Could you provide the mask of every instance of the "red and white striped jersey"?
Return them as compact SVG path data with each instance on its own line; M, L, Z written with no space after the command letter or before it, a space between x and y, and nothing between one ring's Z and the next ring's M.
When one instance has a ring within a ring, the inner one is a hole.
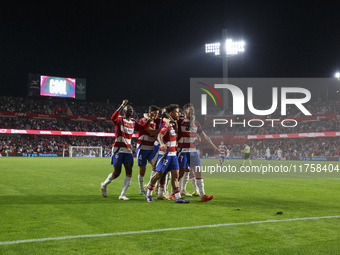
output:
M144 129L148 127L148 123L144 123L143 125L140 125L135 119L131 118L128 120L124 117L123 116L119 116L119 112L115 111L111 118L115 125L115 129L116 137L115 141L113 145L113 150L112 148L113 153L119 152L122 153L132 153L131 146L131 141L134 131L139 131Z
M153 136L145 130L141 130L139 133L139 137L137 142L137 146L139 149L148 150L153 150L154 140L155 142L154 136ZM156 119L155 122L150 123L150 127L153 129L158 129L160 119ZM143 125L147 122L147 118L143 118L140 120L140 124Z
M218 148L219 152L219 156L225 156L226 155L227 147L224 145L219 145Z
M196 152L196 146L195 142L197 138L197 134L200 134L202 131L201 126L198 121L196 121L190 124L190 120L188 119L181 119L178 123L178 144L177 151L182 152Z
M163 122L163 123L160 129L159 133L161 133L164 135L163 140L164 143L167 147L167 154L168 156L172 156L176 155L176 151L177 137L175 130L173 127L174 126L170 123ZM162 155L166 154L161 150L159 150L159 154Z

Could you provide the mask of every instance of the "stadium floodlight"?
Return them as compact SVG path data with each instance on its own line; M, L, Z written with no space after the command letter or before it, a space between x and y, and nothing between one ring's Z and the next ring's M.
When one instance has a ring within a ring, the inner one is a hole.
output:
M340 72L337 72L336 71L335 76L340 82ZM339 95L338 101L339 100L340 102L340 91L339 89L337 92Z
M239 41L233 41L232 39L228 38L227 37L227 29L223 29L222 32L222 40L219 42L205 44L205 53L210 54L214 54L214 55L222 58L223 60L223 83L227 84L228 80L228 58L234 55L236 55L245 51L245 43L243 40ZM224 105L223 103L224 110L228 110L228 92L227 90L223 90L223 99Z
M205 44L205 52L208 53L214 53L216 55L220 55L220 43L213 43L209 44Z
M336 72L335 76L339 81L340 79L340 72Z
M245 51L244 46L245 46L245 42L243 41L234 41L231 39L227 39L225 42L225 55L236 55L241 52L243 52ZM218 42L216 43L205 44L205 51L207 54L212 53L213 53L217 56L219 56L221 53L221 43Z

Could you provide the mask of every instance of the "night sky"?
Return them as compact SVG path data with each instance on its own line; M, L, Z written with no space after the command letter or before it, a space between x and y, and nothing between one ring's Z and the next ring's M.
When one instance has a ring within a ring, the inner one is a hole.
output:
M183 104L189 101L189 86L191 77L222 77L222 59L205 54L204 45L221 39L222 28L227 28L229 36L236 40L241 39L246 40L246 51L242 54L229 59L229 77L320 77L324 78L333 77L335 72L340 69L340 6L326 1L260 1L193 1L187 0L177 1L96 1L8 1L0 3L0 67L1 95L20 96L24 98L27 94L27 82L28 72L54 76L87 78L87 101L107 101L120 103L126 97L135 104L146 105L153 103L160 105L175 103Z

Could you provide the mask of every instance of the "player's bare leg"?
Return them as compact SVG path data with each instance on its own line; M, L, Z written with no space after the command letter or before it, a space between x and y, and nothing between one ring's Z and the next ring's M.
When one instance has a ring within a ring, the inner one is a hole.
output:
M158 198L156 199L165 200L169 200L169 199L165 194L165 188L167 176L167 173L164 173L160 179L159 181L158 194Z
M144 178L146 170L146 166L139 166L138 182L139 184L140 191L140 195L145 195L144 182Z
M119 197L120 200L131 200L125 196L125 195L127 191L130 186L131 182L132 172L133 162L127 162L129 163L125 163L124 166L125 167L126 175L124 179L124 185L121 193Z
M186 192L187 192L186 189L187 185L189 181L189 177L191 169L189 168L191 167L187 167L185 173L183 177L184 178L183 187L183 191ZM190 193L188 196L192 196Z
M181 189L182 187L182 177L183 177L185 172L185 168L180 168L179 171L179 175L178 179L180 192L183 190Z
M170 179L170 173L169 171L166 175L165 184L165 195L168 199L170 197L169 190L168 191Z
M188 182L189 178L190 168L186 167L188 168L182 169L180 169L180 176L181 174L181 170L184 170L183 176L180 179L179 183L180 187L180 191L181 195L187 196L191 197L193 195L189 193L186 190L186 186Z
M169 175L169 177L171 184L171 192L169 193L171 193L169 197L171 198L169 199L176 200L176 196L175 198L173 187L172 182L173 177L171 172L168 172L168 174L171 174L171 179Z
M147 186L147 190L146 195L145 197L148 202L154 202L153 198L152 197L152 191L154 190L156 182L162 177L163 173L164 172L160 172L156 171L156 172L153 176L149 182Z
M193 187L194 191L192 194L192 196L199 196L199 193L196 181L196 178L195 173L193 168L190 168L190 173L189 175L190 181Z
M144 187L144 178L146 171L146 166L140 166L139 169L140 169L138 177L139 186L140 190L140 195L145 195L146 191L146 187ZM152 158L152 160L148 162L150 163L152 167L152 171L150 175L150 180L156 172L156 169L155 162Z
M178 178L179 180L179 170L171 170L172 177L171 182L172 180L172 184L174 195L176 199L176 203L190 203L190 201L183 199L180 194L179 185Z
M108 184L110 184L114 179L118 178L121 172L121 166L114 166L114 172L110 173L105 181L101 183L101 191L103 196L106 197L107 197L107 191L106 189Z
M252 163L249 157L248 161L250 165L251 167L252 165ZM241 166L245 165L243 164L248 160L245 159L242 164Z
M179 174L178 178L180 190L181 192L181 180L184 175L185 171L185 169L184 168L180 168L179 170Z
M179 169L178 178L179 182L180 180L183 176L185 172L185 168L181 168Z

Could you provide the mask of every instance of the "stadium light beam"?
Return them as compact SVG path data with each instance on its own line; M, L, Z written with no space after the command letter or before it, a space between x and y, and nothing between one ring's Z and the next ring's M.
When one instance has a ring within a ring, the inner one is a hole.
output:
M228 83L228 63L227 59L232 56L237 55L245 51L245 42L241 40L242 41L233 41L233 40L229 38L228 40L227 35L227 29L223 29L222 32L222 38L221 42L217 42L213 43L205 44L205 53L208 54L212 54L216 56L221 57L223 60L223 83L226 84ZM228 110L228 92L227 90L223 90L223 99L224 105L223 103L224 110Z

